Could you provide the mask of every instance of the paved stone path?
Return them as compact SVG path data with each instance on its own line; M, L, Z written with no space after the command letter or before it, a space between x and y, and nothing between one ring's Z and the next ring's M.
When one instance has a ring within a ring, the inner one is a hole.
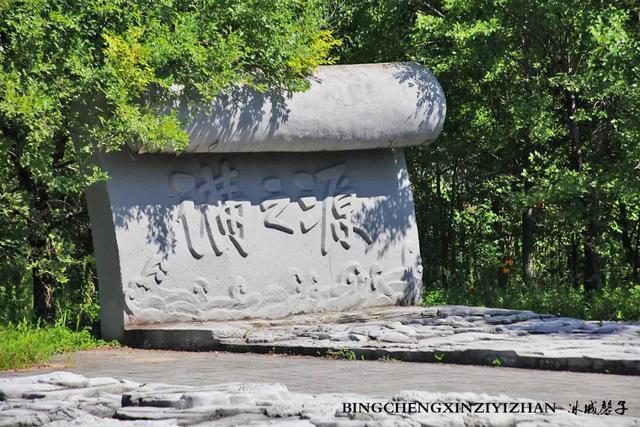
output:
M640 375L640 323L587 321L539 314L527 311L457 306L434 307L397 307L377 308L347 313L332 313L291 316L281 320L258 320L150 325L127 331L126 340L129 345L144 348L166 348L182 350L216 350L265 353L275 352L308 355L320 355L338 351L367 359L391 358L406 361L508 366L512 367Z
M517 399L504 395L497 396L469 393L436 393L421 391L403 391L378 399L350 393L314 394L292 392L281 384L232 383L203 386L170 385L154 383L141 384L130 381L107 378L88 378L68 372L55 372L41 375L0 379L0 426L66 426L70 425L113 426L233 425L326 426L526 426L640 426L640 419L618 415L575 415L562 408L528 399ZM371 408L365 412L352 410L358 402ZM441 413L448 410L456 413ZM614 404L614 410L620 407Z
M565 370L640 373L640 325L636 323L593 322L539 315L529 312L448 306L433 308L407 307L371 310L357 313L291 317L284 320L165 325L132 330L127 338L144 347L162 346L206 350L225 347L237 353L212 351L190 352L121 348L79 352L53 358L47 366L15 372L0 372L0 425L37 425L51 421L53 425L68 425L72 418L79 418L78 425L113 425L114 417L132 419L132 425L157 425L190 424L222 416L215 422L268 424L289 422L294 425L413 425L418 421L432 425L583 425L640 425L640 412L640 376L577 372ZM538 401L554 403L563 408L560 415L492 416L478 418L471 414L450 416L422 415L382 418L340 413L335 406L346 399L364 399L440 401ZM627 417L576 417L565 410L577 401L581 407L593 401L598 405L603 401L626 401ZM333 351L336 355L361 357L378 360L341 360L280 354L285 353L320 355ZM62 370L100 380L90 380L51 373ZM50 389L46 396L32 395L30 387ZM511 368L522 365L557 369L553 371ZM155 385L143 386L130 382L175 384L168 389ZM490 364L497 359L499 366L461 366L457 363ZM204 399L186 411L184 402L198 401L197 395ZM158 423L139 420L157 413ZM418 364L389 359L400 359L431 362ZM142 400L130 396L147 393ZM266 408L280 408L274 413Z
M517 398L529 398L566 405L578 400L583 403L593 400L627 400L631 415L640 416L640 376L530 370L500 367L464 366L449 364L429 364L389 361L333 360L326 358L275 355L241 354L214 352L190 352L143 350L119 348L113 349L78 352L53 358L48 366L25 370L0 372L0 378L18 377L62 370L69 370L88 377L102 376L126 379L143 383L158 382L196 386L234 382L249 383L282 383L292 391L302 393L354 393L382 398L406 390L418 390L436 393L487 393L491 395L505 394Z

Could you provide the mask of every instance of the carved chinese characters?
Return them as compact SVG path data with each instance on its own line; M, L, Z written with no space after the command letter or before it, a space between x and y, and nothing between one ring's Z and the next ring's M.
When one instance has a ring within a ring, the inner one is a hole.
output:
M331 237L334 241L338 242L346 249L351 248L351 240L354 234L358 235L368 244L372 244L372 239L362 226L355 224L353 217L353 199L356 195L349 192L349 179L344 175L347 167L342 163L322 169L313 175L307 172L299 172L294 175L294 182L297 188L302 194L298 199L298 205L302 213L299 221L300 231L304 234L309 232L320 223L321 227L321 254L325 256L328 252L327 239ZM281 180L275 176L264 180L264 189L273 195L264 200L260 206L265 215L264 223L266 227L273 228L289 234L294 234L294 226L278 218L288 207L291 198L283 198ZM316 182L325 186L324 198L319 202L316 197L310 195L316 188Z
M347 167L345 162L321 169L314 174L300 171L294 175L294 183L300 194L294 207L290 195L283 192L282 180L278 177L268 177L262 180L262 188L266 196L259 205L264 217L263 221L264 227L292 235L296 233L296 224L287 222L283 214L289 209L299 209L299 231L306 235L320 223L321 243L320 253L325 256L329 251L328 240L332 239L346 249L351 249L353 238L357 236L370 245L373 241L363 226L356 223L353 215L355 195L349 187L349 179L345 174ZM214 174L211 166L200 166L198 173L172 173L169 178L171 189L181 196L179 214L190 253L196 259L203 258L206 241L217 256L222 255L219 239L228 238L243 257L249 255L244 246L243 210L246 204L232 199L241 194L234 180L238 175L238 171L230 166L227 161L221 161L219 176ZM317 190L321 200L312 194Z
M135 174L128 178L120 173L109 184L136 196L113 200L121 257L123 301L128 325L161 322L225 320L249 318L276 318L294 314L346 310L384 305L413 304L420 298L421 268L409 183L403 174L404 160L400 152L378 151L369 153L317 153L242 155L187 155L172 159L163 156L113 157L116 163L135 162Z
M264 220L265 227L275 229L290 234L294 233L293 227L281 219L278 218L288 207L290 200L288 197L283 197L281 181L276 177L264 179L263 186L264 190L271 194L260 205L260 210L265 213Z
M243 203L230 199L238 194L238 189L233 181L237 174L236 170L230 168L228 162L222 162L221 173L217 176L213 174L212 169L208 166L202 166L198 174L174 173L170 175L171 188L181 196L179 215L184 231L189 250L194 258L199 259L204 255L203 241L207 240L215 254L219 256L223 253L218 243L220 239L227 238L231 241L241 256L246 257L248 253L244 247Z
M419 302L422 272L413 200L402 147L428 144L440 134L447 106L441 87L429 71L418 64L404 63L321 66L309 80L309 90L298 92L263 92L247 86L236 86L214 100L198 99L178 87L173 97L142 96L146 105L176 110L190 141L180 155L169 148L156 153L145 152L132 141L123 152L97 152L95 161L110 177L86 189L98 273L103 337L120 340L128 326L159 322L282 317L297 314Z

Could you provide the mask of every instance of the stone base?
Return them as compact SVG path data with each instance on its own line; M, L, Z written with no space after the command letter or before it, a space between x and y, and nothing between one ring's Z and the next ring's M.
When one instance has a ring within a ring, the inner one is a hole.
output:
M132 347L199 351L219 351L293 354L313 356L329 355L373 360L385 358L414 362L488 365L523 368L640 375L640 324L632 323L584 321L523 311L456 306L435 307L395 307L373 308L350 312L292 316L285 319L166 324L133 328L125 331L125 343Z
M403 391L384 399L341 393L315 395L291 392L282 384L249 384L235 383L195 387L160 384L143 384L109 378L88 378L65 371L35 376L0 380L0 426L67 426L71 425L84 426L213 426L251 425L270 426L417 426L421 425L438 426L547 426L551 425L574 426L638 426L640 419L616 415L573 415L564 407L556 406L554 414L547 407L555 402L538 402L533 400L469 393L432 393L424 391ZM488 409L478 414L469 409L464 413L445 414L432 412L443 411L444 402L454 407L483 404L487 409L506 404L531 413L486 413L494 410ZM389 402L390 413L384 412L355 413L343 407L343 403L385 404ZM420 402L429 412L421 410L419 414L414 402ZM394 413L397 406L399 412L405 407L404 413Z

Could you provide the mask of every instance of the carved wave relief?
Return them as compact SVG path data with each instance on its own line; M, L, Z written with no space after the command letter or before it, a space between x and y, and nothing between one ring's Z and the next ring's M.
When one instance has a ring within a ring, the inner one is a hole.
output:
M188 283L180 283L171 277L168 262L159 256L151 257L138 275L128 282L125 289L125 304L130 324L187 321L231 320L249 318L277 318L294 314L345 310L372 306L413 304L420 293L421 263L419 257L409 258L414 252L407 244L406 259L409 264L386 270L377 261L367 267L356 261L348 261L332 283L321 283L318 274L312 270L306 271L293 267L287 268L278 282L263 287L258 291L252 291L256 286L250 287L242 275L237 275L227 284L212 284L204 277L195 277Z
M327 165L315 170L298 170L287 175L288 179L272 174L260 180L260 198L251 204L243 193L238 170L223 158L216 167L206 164L168 174L169 190L177 197L175 234L183 238L182 253L177 253L178 260L190 259L200 264L206 255L222 262L223 255L239 261L232 270L240 273L265 261L260 256L252 263L251 253L269 244L248 232L251 224L260 226L282 239L312 239L320 244L312 250L318 262L312 264L322 270L313 270L290 267L270 276L279 278L271 283L266 279L256 283L247 283L247 275L231 275L224 284L209 266L201 276L191 276L185 271L170 273L168 260L159 255L150 257L137 275L124 284L124 293L128 324L179 321L227 320L249 318L277 318L293 314L345 310L381 305L414 304L420 299L422 267L417 244L406 238L400 246L394 246L392 262L369 252L375 240L355 213L364 203L352 185L346 162ZM343 254L346 261L337 272L326 267L330 252L336 260ZM298 263L294 258L287 262Z

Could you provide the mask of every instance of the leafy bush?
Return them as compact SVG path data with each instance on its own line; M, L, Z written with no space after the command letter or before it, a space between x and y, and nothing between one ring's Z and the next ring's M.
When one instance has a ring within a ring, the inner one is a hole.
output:
M162 111L141 101L152 92L162 104L181 95L193 99L211 99L237 85L247 85L259 90L302 90L308 87L307 77L316 66L333 61L328 52L338 44L326 27L319 1L279 0L207 0L194 2L133 0L77 1L48 0L22 1L0 1L0 322L30 316L51 321L65 312L71 325L95 324L97 309L90 228L83 192L88 185L107 178L93 162L94 152L116 150L133 143L149 151L170 147L180 152L189 140L176 111Z
M116 343L109 343L94 338L88 330L74 331L66 327L60 322L52 326L41 326L32 324L27 321L22 321L16 324L9 323L0 327L0 370L25 368L34 364L43 363L53 355L71 351L82 350L114 345Z
M621 0L614 2L522 0L437 0L428 2L375 0L330 0L335 35L345 41L338 49L342 62L416 61L428 66L440 81L447 99L447 115L442 134L432 145L407 150L424 266L425 298L429 304L443 302L521 308L595 318L638 318L638 287L640 283L640 25L638 0Z
M326 352L327 357L335 359L356 360L357 358L356 354L352 350L344 349L340 349L336 350L330 350Z

